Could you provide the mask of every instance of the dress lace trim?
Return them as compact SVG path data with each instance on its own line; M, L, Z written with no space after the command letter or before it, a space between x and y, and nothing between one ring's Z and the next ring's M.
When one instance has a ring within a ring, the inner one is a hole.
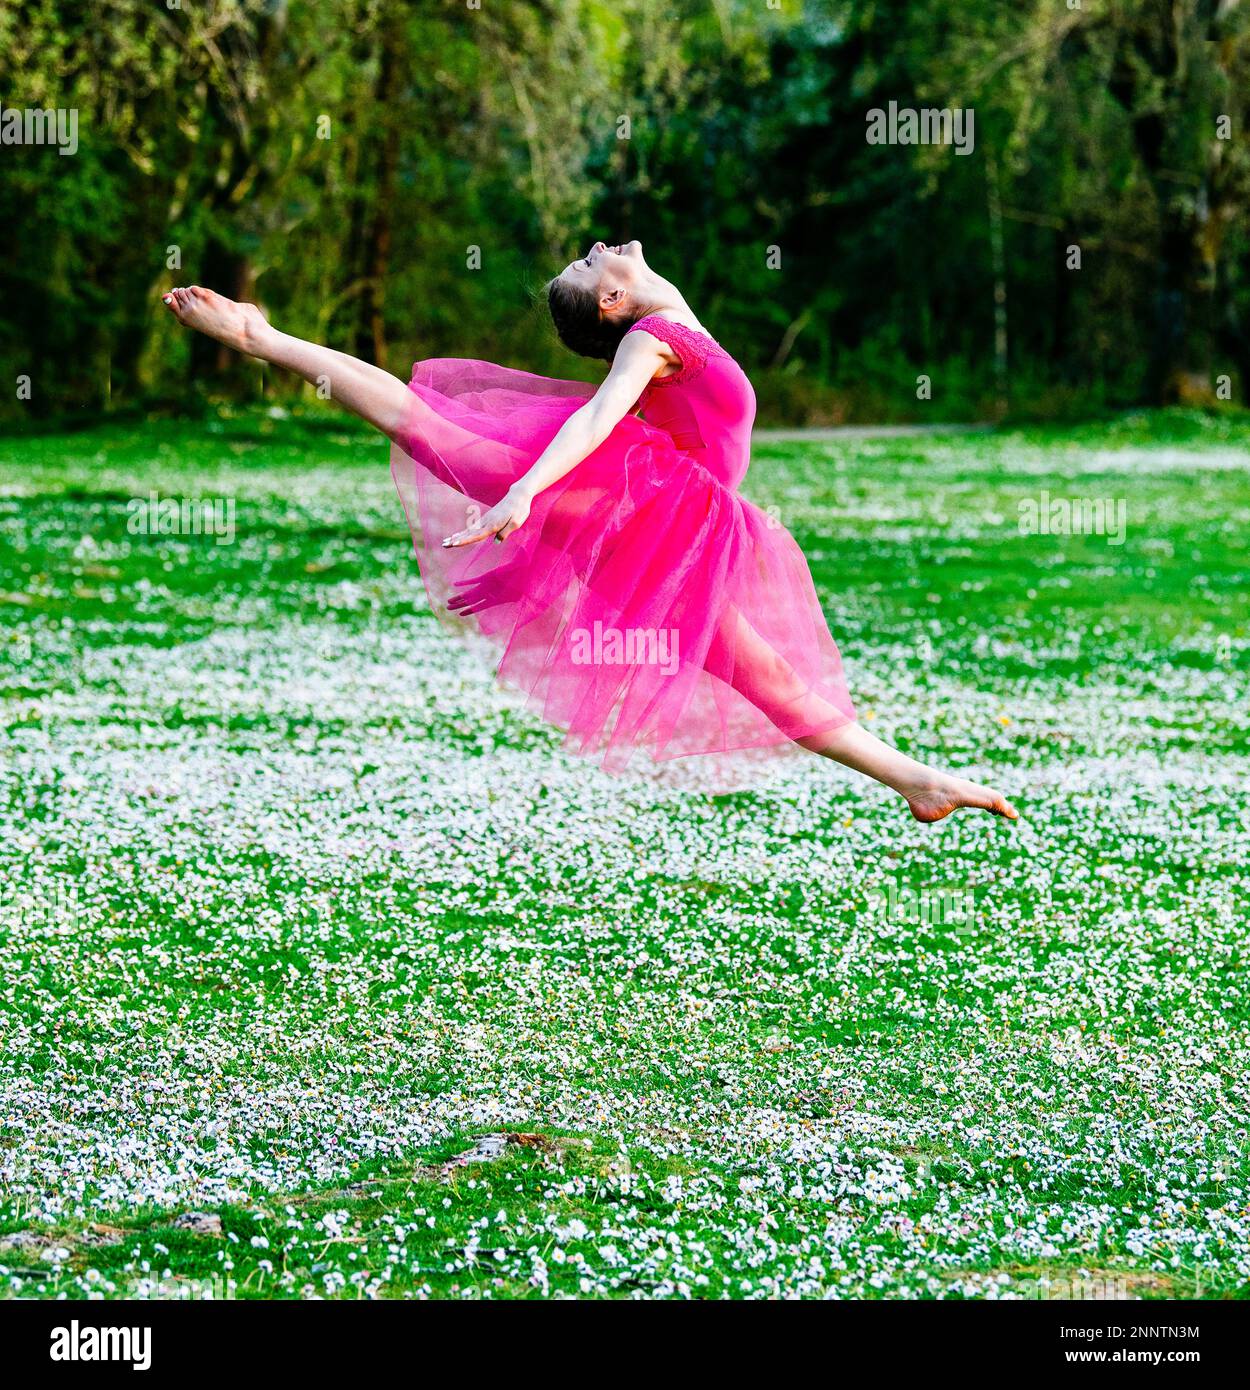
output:
M671 375L654 379L648 385L648 390L685 383L697 376L704 368L709 357L728 357L728 353L707 334L657 315L649 315L635 322L628 331L643 330L651 333L672 348L679 358L680 368Z

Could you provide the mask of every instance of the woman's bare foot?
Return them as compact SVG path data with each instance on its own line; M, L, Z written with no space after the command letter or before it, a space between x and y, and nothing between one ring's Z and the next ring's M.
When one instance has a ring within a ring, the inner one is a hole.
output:
M257 306L230 300L208 289L193 286L174 289L163 296L163 301L181 324L192 328L236 350L255 354L270 326Z
M1010 820L1018 819L1019 813L1000 793L971 781L946 774L934 773L932 782L915 791L903 793L913 816L924 824L937 822L961 807L982 809Z
M930 823L941 820L960 807L984 809L1010 820L1018 819L1018 812L997 792L964 779L940 772L887 745L857 722L851 722L840 727L820 741L804 741L804 746L868 776L898 792L905 798L914 817L921 822Z

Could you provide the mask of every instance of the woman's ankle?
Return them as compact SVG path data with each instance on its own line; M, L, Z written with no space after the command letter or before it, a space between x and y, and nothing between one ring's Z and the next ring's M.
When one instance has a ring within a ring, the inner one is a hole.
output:
M268 361L273 360L273 354L283 335L268 322L259 311L246 315L239 346L239 350L249 355Z

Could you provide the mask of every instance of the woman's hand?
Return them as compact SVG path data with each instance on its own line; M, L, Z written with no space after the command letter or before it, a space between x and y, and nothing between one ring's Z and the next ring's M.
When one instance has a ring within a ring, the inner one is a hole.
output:
M530 515L531 499L526 490L513 486L498 503L487 511L476 525L472 525L444 539L442 543L443 547L459 547L473 544L492 537L497 541L502 542L522 525Z

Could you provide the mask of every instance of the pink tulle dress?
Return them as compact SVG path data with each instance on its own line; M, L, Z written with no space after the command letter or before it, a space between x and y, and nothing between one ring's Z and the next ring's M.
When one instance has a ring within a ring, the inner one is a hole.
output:
M500 647L499 677L527 693L532 708L566 733L566 746L618 772L640 748L657 761L689 755L789 750L801 739L814 741L856 718L838 656L803 556L788 532L737 492L749 463L755 396L741 367L711 337L661 317L649 315L632 326L665 342L681 361L675 373L656 379L601 446L534 500L529 520L504 542L443 549L441 539L475 522L533 463L564 421L595 392L588 384L550 379L476 360L436 359L416 363L411 383L411 414L392 449L392 465L432 608L458 624L470 624Z

